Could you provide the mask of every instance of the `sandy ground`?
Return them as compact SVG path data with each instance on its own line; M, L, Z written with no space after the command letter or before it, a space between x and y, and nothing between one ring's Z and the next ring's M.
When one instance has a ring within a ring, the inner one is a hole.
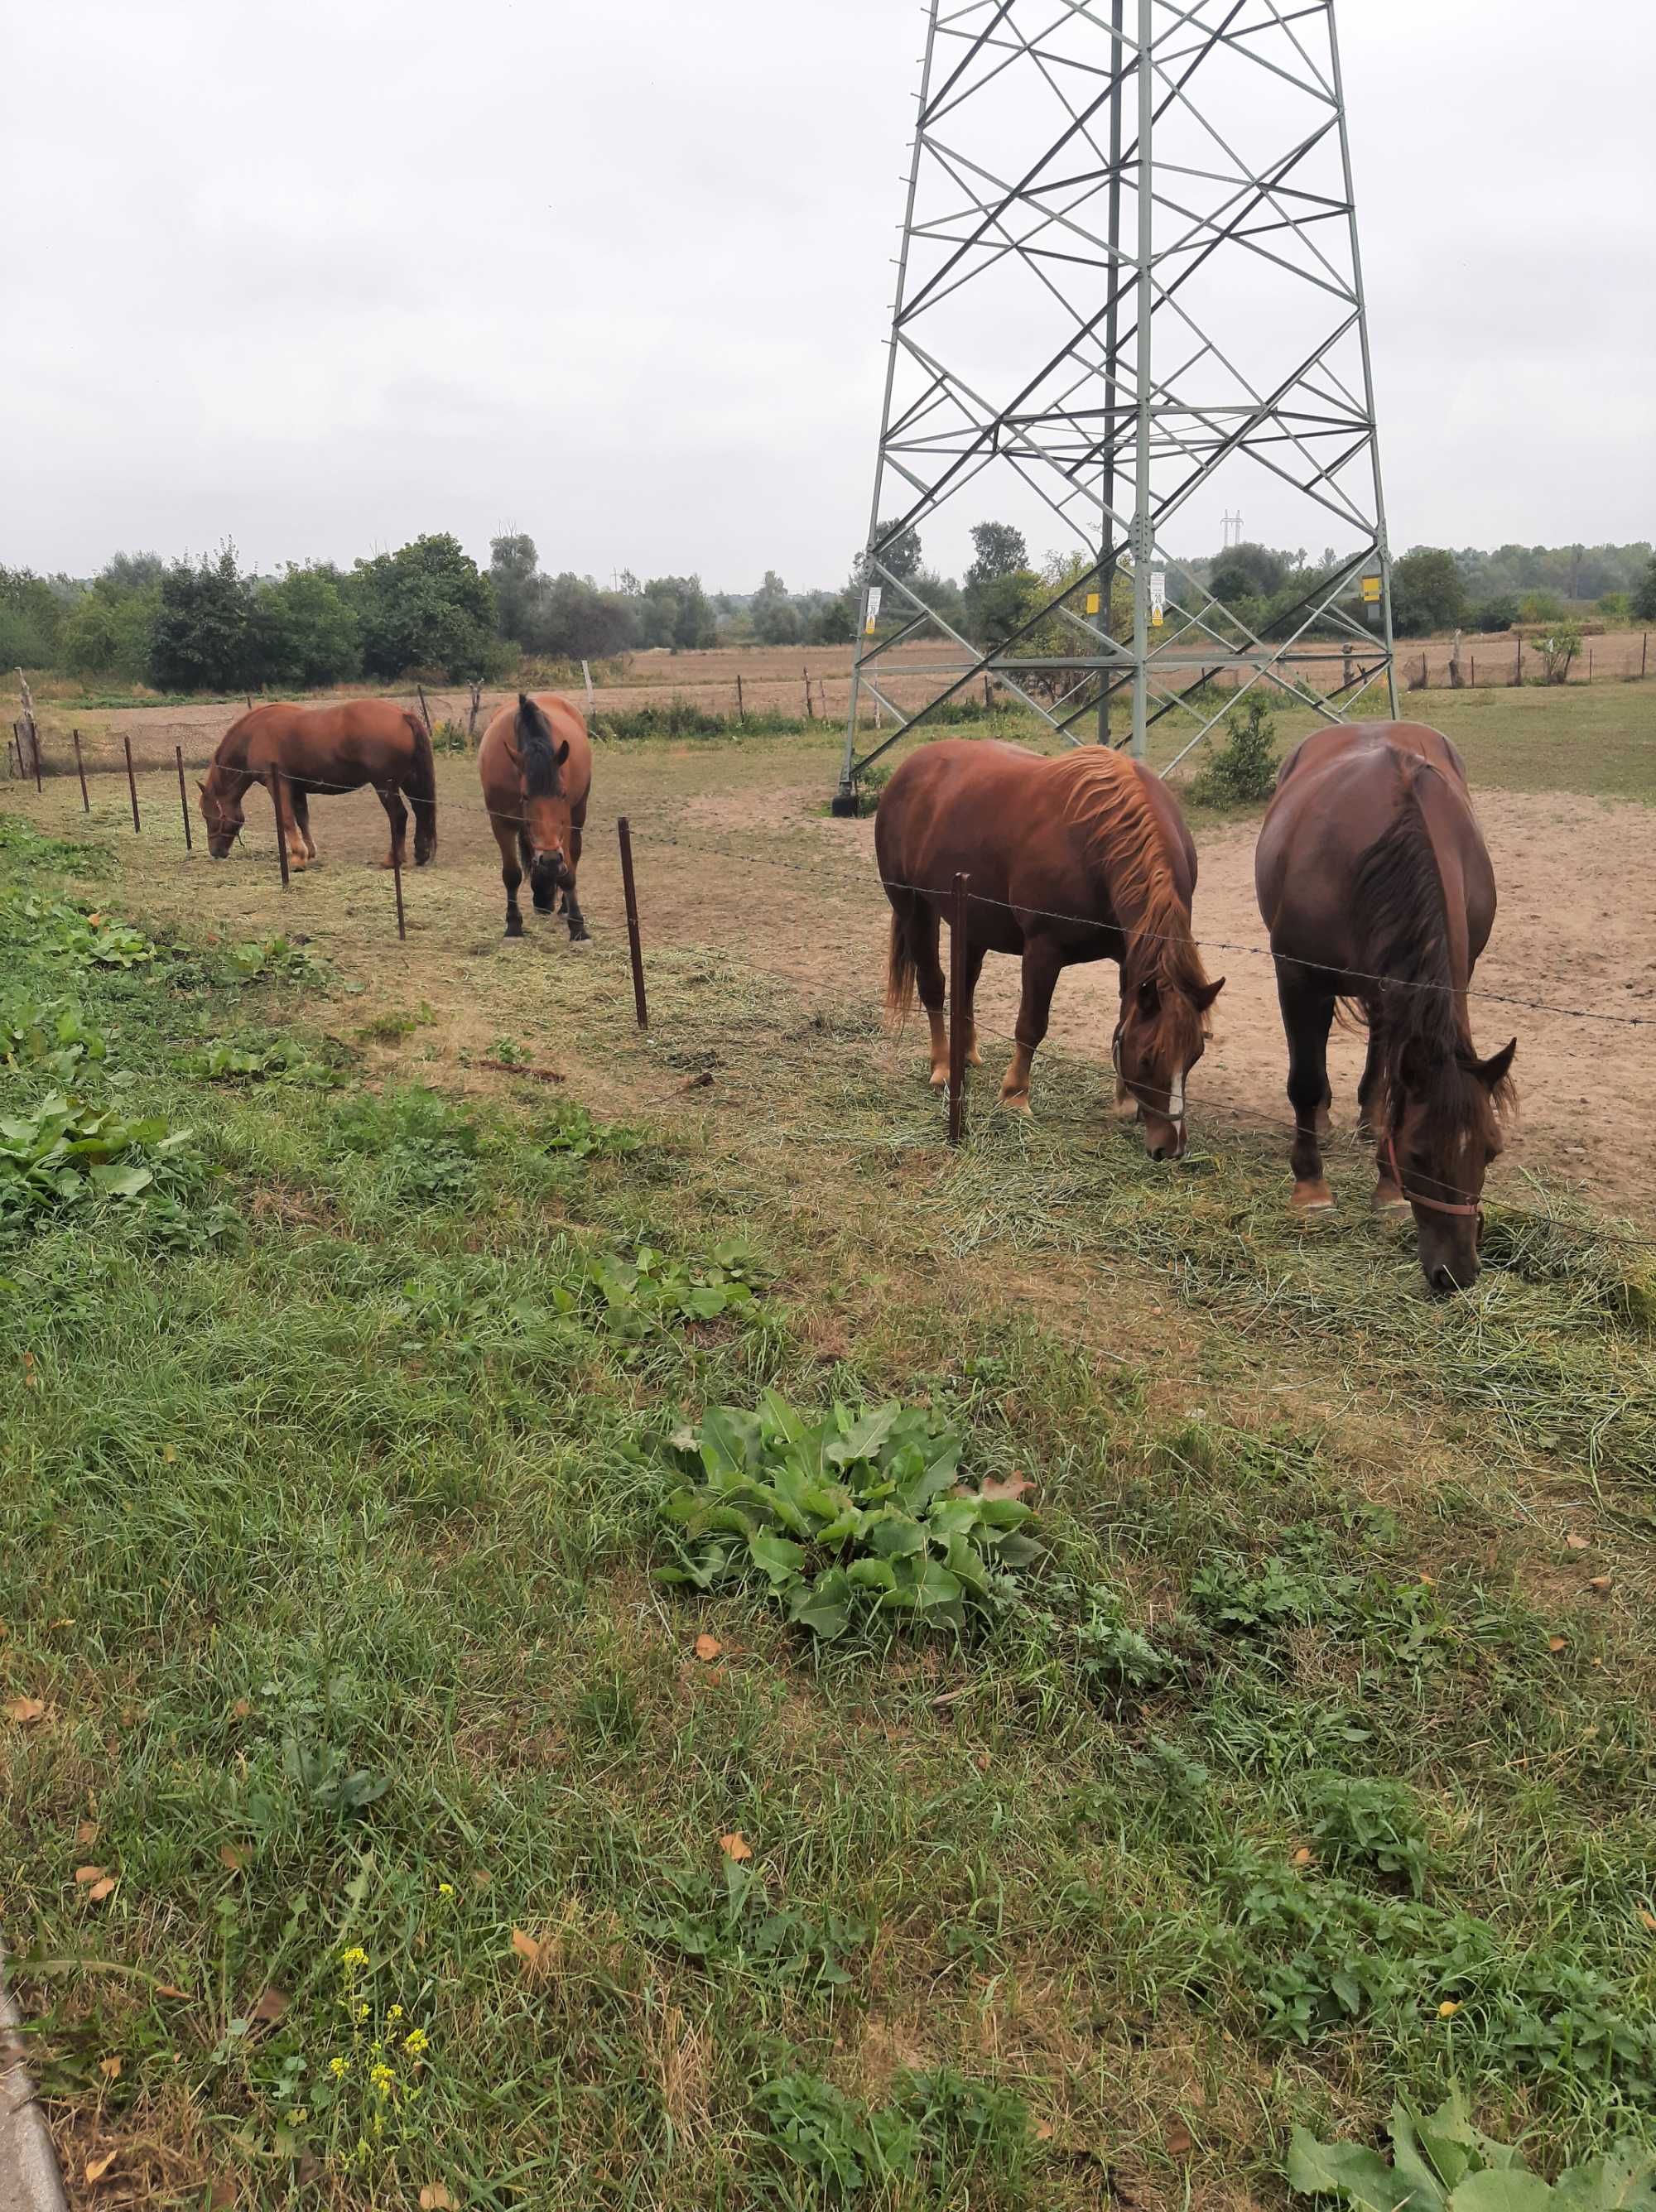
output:
M1651 1019L1646 1029L1475 1000L1474 1039L1486 1054L1517 1033L1520 1115L1491 1184L1518 1196L1531 1172L1597 1204L1656 1224L1656 1161L1647 1135L1656 1108L1656 915L1648 892L1656 852L1656 810L1573 796L1483 791L1477 802L1501 888L1501 911L1477 988L1558 1007ZM828 744L785 740L744 747L600 746L581 896L594 932L618 943L624 926L612 820L623 810L631 819L648 951L701 947L728 956L734 972L771 974L805 1011L874 1018L882 987L888 909L874 880L872 822L830 821L822 810L834 773ZM1196 920L1211 974L1226 975L1212 1043L1191 1084L1192 1132L1219 1145L1239 1127L1287 1138L1286 1054L1251 877L1254 821L1203 830ZM184 859L175 781L160 773L143 780L163 911L178 891L208 927L272 927L303 929L307 899L316 919L360 914L369 928L390 908L389 884L367 871L385 852L384 815L369 794L313 804L313 822L326 866L279 903L268 804L253 795L247 840L229 868ZM442 805L439 866L406 879L420 988L437 1002L466 995L475 957L497 939L503 908L496 848L483 816L472 763L452 757L439 762ZM1049 1045L1097 1061L1105 1091L1116 970L1105 964L1066 974L1055 1002ZM1336 1027L1330 1047L1336 1131L1330 1171L1343 1201L1365 1203L1373 1173L1349 1147L1363 1039ZM988 1082L996 1081L1008 1054L1019 993L1016 963L997 957L987 965L978 998ZM126 836L125 779L101 778L94 790L96 816L106 830ZM27 806L68 829L80 817L77 790L60 783ZM563 928L531 921L546 957L561 951ZM921 1059L918 1028L896 1050ZM1032 1100L1041 1110L1038 1058Z

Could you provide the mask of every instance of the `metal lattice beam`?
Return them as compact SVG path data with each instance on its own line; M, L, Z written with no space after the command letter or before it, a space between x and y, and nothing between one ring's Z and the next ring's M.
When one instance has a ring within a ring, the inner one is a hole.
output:
M1165 717L1184 721L1180 759L1218 720L1206 679L1228 672L1241 690L1263 683L1338 720L1355 691L1383 678L1396 714L1387 548L1367 333L1332 0L931 0L898 261L864 580L901 618L878 632L865 594L841 791L900 735L983 677L1020 698L1069 741L1108 740L1111 698L1129 694L1132 749ZM1014 633L983 650L935 611L890 556L908 530L964 526L1008 498L1059 536L1070 563ZM1278 543L1317 526L1330 542L1297 605L1257 627L1213 594L1168 548L1174 532L1220 538L1220 508L1245 491L1270 507ZM922 635L939 644L935 693L916 714L892 702L892 654ZM1131 635L1112 634L1110 583L1119 568L1133 578ZM897 723L869 752L857 751L863 692ZM1340 682L1328 686L1320 670L1342 654Z

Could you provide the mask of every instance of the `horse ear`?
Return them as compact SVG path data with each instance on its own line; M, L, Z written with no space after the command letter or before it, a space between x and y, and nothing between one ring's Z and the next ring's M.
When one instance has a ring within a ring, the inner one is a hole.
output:
M1214 981L1198 988L1192 994L1195 1006L1198 1012L1205 1014L1212 1006L1224 986L1226 978L1222 976Z
M566 738L557 748L555 757L556 764L561 768L566 762L569 757L570 749L569 742Z
M1492 1094L1507 1079L1516 1051L1517 1040L1514 1036L1507 1046L1485 1060L1477 1064L1476 1073Z
M1160 994L1154 977L1146 977L1139 985L1136 996L1139 1011L1146 1018L1154 1018L1159 1010Z

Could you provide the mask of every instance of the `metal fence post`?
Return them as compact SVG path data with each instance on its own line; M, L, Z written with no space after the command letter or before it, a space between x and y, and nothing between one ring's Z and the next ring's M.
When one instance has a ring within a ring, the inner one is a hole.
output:
M967 910L970 875L959 872L953 876L951 903L948 988L949 1036L948 1141L952 1146L959 1146L964 1138L966 1028Z
M78 728L72 732L72 739L83 806L83 812L89 813L89 799Z
M175 752L182 818L187 853L193 851L192 833L181 750L181 745L175 744Z
M130 736L124 736L123 740L134 831L137 834L141 830L140 817Z
M624 816L618 818L618 830L637 1024L642 1029L648 1025L646 994L630 834L628 818Z

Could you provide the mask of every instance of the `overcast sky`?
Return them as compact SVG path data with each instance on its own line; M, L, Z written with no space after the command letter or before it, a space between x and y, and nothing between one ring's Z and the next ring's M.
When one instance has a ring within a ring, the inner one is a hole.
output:
M0 347L0 561L88 574L117 548L201 551L230 535L253 565L355 556L447 528L481 556L502 527L529 531L545 565L595 573L700 571L710 586L747 590L772 566L795 587L838 582L865 528L904 154L923 25L915 0L441 0L0 1L4 337ZM1636 0L1560 10L1553 0L1369 0L1339 16L1393 544L1629 540L1656 535L1655 8Z

